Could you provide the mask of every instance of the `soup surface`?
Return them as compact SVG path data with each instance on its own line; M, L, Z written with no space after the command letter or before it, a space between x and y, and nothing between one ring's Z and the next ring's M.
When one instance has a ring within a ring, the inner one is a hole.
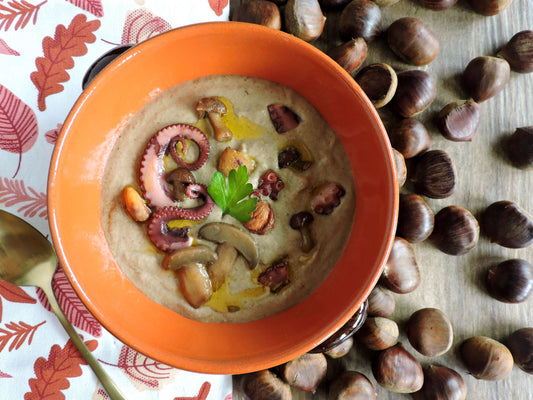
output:
M351 229L355 208L355 188L349 162L339 139L318 111L304 98L292 89L263 79L232 75L214 75L182 83L158 95L133 117L116 142L106 167L102 193L102 216L105 233L115 259L126 275L142 293L154 301L192 319L208 322L245 322L270 316L297 304L318 287L334 266L343 251ZM219 180L240 177L254 190L241 200L257 199L247 222L241 222L224 207L213 193L217 171ZM149 214L145 221L132 218L131 204L136 202L136 194ZM185 183L175 179L177 170L188 175Z

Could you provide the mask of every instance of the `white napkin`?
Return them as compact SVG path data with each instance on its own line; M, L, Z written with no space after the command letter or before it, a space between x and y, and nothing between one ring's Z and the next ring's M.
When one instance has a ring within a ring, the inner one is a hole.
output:
M51 154L61 125L81 91L82 79L88 67L103 53L122 43L136 43L173 28L194 23L229 19L229 0L12 0L0 2L0 207L28 221L49 238L49 230L46 209L46 185ZM108 398L92 371L78 355L61 324L49 310L41 291L33 288L22 289L0 282L0 399L87 399L102 400ZM85 308L70 285L63 272L59 271L54 278L54 290L63 309L117 385L128 399L167 399L171 400L198 399L231 400L232 386L231 376L205 375L175 369L150 359L126 346L104 329Z

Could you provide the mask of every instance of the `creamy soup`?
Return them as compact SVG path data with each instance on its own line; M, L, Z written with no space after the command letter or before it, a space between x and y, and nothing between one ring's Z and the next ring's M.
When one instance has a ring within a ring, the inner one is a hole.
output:
M245 322L271 316L297 304L317 288L334 266L343 251L352 225L355 208L355 188L349 162L339 139L318 111L304 98L292 89L263 79L232 75L214 75L182 83L158 95L133 117L116 142L106 167L103 184L102 205L103 226L112 252L119 266L138 289L152 300L189 318L209 322ZM211 181L218 170L218 179L239 176L250 184L254 191L242 199L258 203L245 215L252 220L242 223L207 193L216 185Z

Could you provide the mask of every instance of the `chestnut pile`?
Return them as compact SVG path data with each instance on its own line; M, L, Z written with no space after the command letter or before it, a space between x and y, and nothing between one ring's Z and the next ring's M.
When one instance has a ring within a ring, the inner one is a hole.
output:
M437 97L437 80L427 71L419 68L430 64L439 54L439 40L427 22L412 16L398 18L384 30L381 10L401 0L251 0L238 5L231 16L231 20L255 23L286 31L308 42L314 42L323 34L327 13L335 13L340 45L323 50L352 76L378 110L387 106L401 121L388 128L401 193L397 229L391 252L378 284L368 298L368 316L354 336L323 353L307 354L278 368L242 376L242 390L251 400L274 399L291 399L291 387L312 392L326 385L329 400L352 399L376 399L376 393L371 381L358 371L337 371L332 377L327 368L338 358L348 354L354 343L368 350L372 358L372 376L380 386L397 393L412 393L415 399L466 399L467 388L461 375L453 369L432 363L424 368L400 341L402 328L411 347L423 356L438 357L450 351L453 340L453 328L449 318L438 308L423 308L413 313L405 324L400 326L392 318L395 308L395 296L413 292L420 285L421 275L412 244L427 240L444 253L454 256L466 254L475 249L481 234L497 245L512 249L524 248L533 244L533 216L514 201L502 200L492 203L475 215L460 205L450 205L434 212L425 199L446 199L456 191L458 176L455 162L445 150L432 149L433 141L428 129L416 117L430 106ZM525 30L515 34L496 54L476 56L462 70L461 85L468 98L451 101L434 114L435 127L445 139L456 142L472 142L483 117L483 102L501 93L511 78L511 73L533 73L533 31ZM486 336L472 336L457 346L456 352L468 373L479 379L495 381L506 378L515 364L526 373L533 374L533 327L517 329L502 343ZM533 266L526 260L513 257L487 269L483 289L496 300L506 303L522 303L533 294ZM503 142L503 150L510 164L525 171L533 168L533 126L517 127ZM393 55L415 69L396 71L386 63L372 63L361 68L372 49L372 41L381 36ZM513 0L468 0L471 11L486 16L496 15L508 7ZM458 0L418 0L419 5L434 11L442 11L454 6ZM409 171L410 188L403 187Z

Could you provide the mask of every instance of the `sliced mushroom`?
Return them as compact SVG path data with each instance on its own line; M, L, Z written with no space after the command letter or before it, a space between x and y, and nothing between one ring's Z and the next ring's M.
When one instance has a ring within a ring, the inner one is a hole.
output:
M222 243L226 242L234 247L246 260L250 269L254 269L257 265L259 260L258 249L251 235L235 226L227 223L219 222L212 222L201 227L198 233L199 237L217 243Z
M203 115L207 113L207 117L213 129L215 138L218 141L227 141L231 140L233 136L231 130L226 126L221 117L227 113L227 108L223 102L215 97L210 97L206 98L203 98L197 103L196 108L199 118L203 117Z
M314 218L311 213L305 211L294 214L290 220L290 225L292 229L299 230L301 235L300 246L301 250L306 253L310 252L314 248L315 244L311 231L311 225L314 220Z
M217 260L205 267L212 283L213 291L217 291L222 285L224 283L227 276L231 271L235 263L238 253L236 249L229 242L223 242L217 246L216 252L217 254Z
M195 178L191 171L185 168L180 167L171 171L166 177L166 182L172 186L172 193L175 199L179 201L184 201L186 197L186 185L191 183L195 183Z
M170 253L165 256L162 262L162 267L167 270L177 270L182 267L191 264L197 263L206 265L206 264L215 262L217 258L216 253L208 247L204 245L198 245L182 248L181 248Z
M212 288L212 284L208 274L204 266L196 263L192 263L181 267L175 273L178 280L180 290L187 301L192 307L197 308L207 302L211 297L213 292Z

